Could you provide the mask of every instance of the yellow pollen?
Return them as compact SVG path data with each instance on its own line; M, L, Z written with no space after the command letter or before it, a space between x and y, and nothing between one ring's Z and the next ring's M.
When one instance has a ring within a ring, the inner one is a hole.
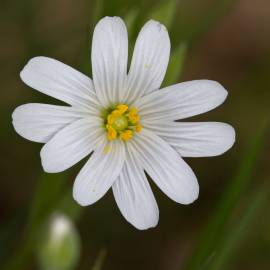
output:
M114 122L117 116L116 116L112 114L108 115L107 119L107 123L110 125L112 125Z
M117 135L117 133L115 129L110 125L108 125L110 124L106 125L107 131L107 137L109 141L111 141L115 139L116 139Z
M131 108L128 114L129 119L132 124L135 124L139 122L140 118L140 116L138 114L138 110L135 108Z
M140 119L137 108L133 107L129 109L128 105L124 104L118 104L118 105L113 108L114 109L109 109L107 112L107 116L105 119L104 124L106 128L107 132L107 137L109 141L111 141L119 138L120 139L124 141L126 141L130 140L133 136L135 132L140 132L143 126L139 123Z
M133 132L131 130L127 130L120 133L120 138L125 141L126 141L130 140L133 136Z
M116 117L120 117L118 116L122 115L121 111L120 111L116 109L117 110L112 111L111 114L112 115Z
M139 133L141 131L142 127L142 125L138 123L135 127L135 131Z
M128 109L128 106L124 104L120 104L116 107L117 109L121 114L125 113Z
M134 107L132 107L129 111L130 114L138 114L138 109Z

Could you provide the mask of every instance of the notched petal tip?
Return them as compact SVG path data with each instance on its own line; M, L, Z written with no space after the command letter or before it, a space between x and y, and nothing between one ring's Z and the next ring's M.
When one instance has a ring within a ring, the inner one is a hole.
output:
M28 108L29 104L23 104L14 109L11 116L12 120L12 123L13 127L17 134L18 134L25 139L36 142L42 142L36 138L33 137L33 132L25 122L27 119L28 118L27 113L27 106ZM30 111L28 114L31 113Z
M193 191L191 192L189 192L189 197L188 195L186 199L181 201L180 203L186 205L194 203L198 198L199 196L199 185L197 182L197 186L195 186Z
M155 29L155 30L157 29L160 33L162 30L168 32L166 26L161 23L158 21L152 19L150 20L144 25L150 28L151 27Z
M228 92L227 91L222 84L217 81L213 80L206 79L203 79L199 80L194 80L194 82L202 83L209 86L213 89L217 89L216 90L224 92L224 94Z
M58 173L63 171L66 169L59 168L56 166L55 165L55 161L50 158L48 158L48 146L46 143L42 148L40 152L41 164L44 171L48 173Z
M145 224L141 225L143 224L138 224L134 223L132 224L136 229L141 230L148 230L154 228L158 225L159 219L159 218L152 224Z
M156 204L154 209L152 209L153 211L152 213L148 213L146 217L145 215L144 218L141 218L141 216L133 217L133 219L125 219L136 228L139 230L146 230L154 228L158 225L159 221L159 210L157 204Z
M184 187L182 187L182 195L181 197L177 196L180 195L176 193L176 197L171 199L180 204L187 205L194 203L198 198L199 196L199 191L200 189L198 181L196 176L190 168L190 176L186 175L187 178L189 178L189 185ZM178 191L179 193L179 190Z
M20 130L18 126L19 119L22 112L23 108L25 105L21 105L17 107L17 109L16 107L12 113L11 117L12 119L12 124L15 130L18 134L22 136Z
M24 105L19 105L21 106L16 107L12 113L11 117L13 121L16 121L19 115L21 110Z
M74 184L73 186L73 191L72 196L73 194L73 199L81 206L83 207L91 205L90 204L89 202L84 200L77 190L76 189Z
M21 80L26 84L27 84L27 71L29 63L29 61L23 68L20 72L19 77L20 75Z
M53 61L58 62L57 60L52 59L48 57L42 56L37 56L32 58L25 64L25 65L22 70L21 70L19 75L21 79L25 84L34 89L38 90L36 86L35 88L36 82L36 73L39 71L40 67L44 67L46 62L53 60Z
M227 124L228 128L230 131L229 130L231 141L231 146L233 146L233 145L236 141L236 134L235 130L231 125Z
M220 100L224 100L221 102L224 102L227 97L228 93L228 92L224 87L224 86L219 83L219 82L211 80L205 80L213 90L214 91L216 91L216 94L217 92L220 99Z
M44 61L45 60L46 60L50 58L43 56L38 56L34 57L29 60L28 61L20 72L20 78L24 81L28 71L29 71L29 67L33 67L32 66L40 63Z
M95 30L97 27L106 26L112 25L113 27L113 24L123 24L121 25L125 26L125 24L122 18L121 18L117 16L106 16L101 19L100 19L96 25Z
M63 170L59 170L53 166L53 162L49 162L48 157L47 159L46 154L44 148L46 146L45 144L43 148L42 148L40 152L41 164L44 171L48 173L57 173L62 171Z
M223 150L220 154L220 155L224 153L230 149L234 144L236 140L236 133L234 128L230 125L226 123L222 123L223 125L223 135L225 139L224 141Z
M213 80L202 79L204 80L195 80L190 82L195 84L198 89L203 92L205 96L211 98L213 104L213 108L214 108L223 104L227 97L228 93L228 91L224 88L225 87L218 82Z
M17 118L18 120L19 110L20 112L19 107L17 107L13 112L11 116L12 120L12 124L15 131L21 136L23 136L22 132L21 132L19 127L18 126L18 122Z
M123 19L121 17L117 16L105 16L105 17L100 20L100 21L105 20L114 20L123 21Z
M166 26L159 22L154 20L149 20L149 21L145 23L145 24L141 30L140 34L144 33L147 35L153 36L152 37L152 38L154 37L153 43L154 42L158 41L158 39L163 38L169 40L169 35ZM171 45L169 41L167 45Z

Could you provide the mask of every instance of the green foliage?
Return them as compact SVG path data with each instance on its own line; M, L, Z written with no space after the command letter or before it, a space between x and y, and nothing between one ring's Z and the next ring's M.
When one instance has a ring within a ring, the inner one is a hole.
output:
M64 174L42 174L40 179L37 182L37 186L31 206L32 206L30 212L28 225L29 231L36 227L43 223L44 219L55 209L55 205L61 198L63 190L65 190L67 174L63 173Z
M16 251L9 256L5 266L1 265L0 269L11 270L31 269L33 256L43 270L73 270L80 255L80 240L75 224L81 216L82 208L72 198L70 173L48 174L41 172L40 177L37 181L37 187L29 204L28 218L22 233L20 227L22 223L21 217L17 217L5 226L1 226L0 242L2 240L1 251L5 248L6 235L15 235L19 239L16 243ZM121 15L126 21L130 39L129 48L130 56L138 30L146 20L151 19L157 20L166 25L171 34L172 48L170 61L164 82L164 86L179 82L184 68L187 52L191 45L195 46L201 35L215 26L218 20L226 14L237 0L223 0L213 1L212 7L194 12L200 3L196 0L190 1L165 0L151 1L156 3L149 12L148 5L140 1L109 1L97 0L88 2L86 12L88 20L85 24L85 41L83 45L82 54L78 57L79 69L85 73L91 74L90 52L91 44L91 33L97 21L104 15ZM266 126L258 130L242 160L240 166L232 179L228 180L228 185L214 212L202 233L194 251L191 255L186 267L187 270L223 270L231 269L231 263L243 239L247 237L254 220L258 215L262 207L266 205L266 199L269 194L267 188L263 185L258 185L253 192L246 192L248 187L258 159L264 150L266 135ZM42 10L42 1L18 1L17 7L12 6L11 12L4 15L13 19L12 26L8 31L19 31L19 38L28 42L21 45L18 41L18 48L14 50L16 55L25 50L22 58L23 62L33 56L48 51L56 54L63 53L65 49L77 42L79 30L74 37L70 36L70 42L64 48L44 48L46 43L42 38L38 40L37 26L33 27L36 21L42 20L43 15L36 11ZM56 245L51 242L49 225L55 212L59 212L66 215L72 225L68 234ZM91 270L102 270L106 257L106 250L101 250ZM252 87L265 88L267 93L267 87L269 68L265 74L257 70L256 78L260 76L267 79L258 85L257 79ZM185 14L185 6L191 7L194 3L193 12L195 19L189 18L190 12ZM103 14L109 5L116 7L108 12L116 14ZM2 122L10 123L10 119L5 117ZM9 70L9 66L3 65L2 70ZM4 115L11 115L7 109ZM115 232L116 237L123 232ZM106 238L107 235L100 237L100 235L96 238ZM75 29L80 29L81 25L77 25ZM184 15L176 18L176 14ZM119 14L113 12L119 9ZM16 69L16 79L19 74ZM6 132L3 127L1 133ZM16 24L21 26L15 29ZM19 67L23 65L16 63ZM157 229L155 233L160 233ZM12 104L14 108L14 99Z
M93 268L92 266L92 270L101 270L105 260L107 252L105 251L107 250L102 249L99 253L97 258L95 262Z
M37 253L41 270L70 270L74 269L77 263L79 258L80 248L80 242L78 233L71 219L64 215L60 213L55 213L49 218L49 222L45 225L41 235L38 240Z
M151 19L156 20L162 23L169 29L171 28L175 15L177 4L178 0L163 0L158 4L157 4L149 14L147 19Z
M42 174L41 178L39 179L37 188L31 206L27 226L24 235L24 240L15 256L15 261L13 258L7 262L4 269L11 270L19 270L28 263L35 249L36 242L43 229L44 225L55 211L60 211L68 215L75 220L78 218L82 210L74 201L71 195L70 188L67 184L67 174L64 173L60 174Z
M267 187L263 185L263 186L256 190L247 197L249 198L245 200L243 210L232 220L230 224L221 236L221 239L215 248L214 255L212 259L207 267L208 270L215 270L217 269L222 270L231 269L230 263L236 257L238 248L240 247L241 242L244 238L248 236L249 230L247 229L252 228L252 224L255 218L258 218L260 215L262 207L266 205L269 194Z
M199 2L196 0L182 0L179 4L179 13L180 15L177 27L174 32L177 33L177 37L188 42L190 44L196 44L203 34L207 32L217 25L218 21L222 18L237 4L238 0L220 0L212 1L210 5L209 2ZM189 9L193 12L191 14Z
M242 197L248 185L255 167L264 147L267 134L268 122L263 124L262 128L258 129L250 145L241 162L236 174L228 184L228 186L220 200L214 213L206 225L198 242L198 245L191 256L186 268L188 270L197 270L204 266L208 269L209 265L215 257L217 246L223 243L223 236L226 230L227 223ZM238 223L240 230L243 225ZM251 215L248 210L247 216ZM254 199L256 202L257 194ZM235 244L237 242L229 242Z
M101 19L104 7L104 0L96 0L95 3L94 7L94 11L92 15L92 19L91 22L92 26L96 26L95 25L98 21L99 20Z
M138 16L138 10L136 9L131 9L127 14L124 19L125 23L127 27L128 33L128 35L132 37L134 33L135 24Z
M175 48L171 54L170 61L167 70L166 75L164 80L163 85L166 86L179 82L180 78L181 75L183 70L186 57L187 49L187 45L186 43L182 43L177 47Z

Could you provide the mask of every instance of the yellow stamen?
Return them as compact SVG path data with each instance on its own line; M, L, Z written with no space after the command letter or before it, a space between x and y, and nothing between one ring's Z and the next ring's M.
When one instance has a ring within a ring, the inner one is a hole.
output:
M133 132L131 130L127 130L122 132L121 131L120 138L125 141L126 141L130 140L133 136Z
M121 111L120 111L116 109L117 110L112 111L111 114L112 115L116 116L117 117L122 115Z
M136 133L137 132L140 132L142 128L142 125L138 123L135 128Z
M124 104L120 104L115 108L117 108L117 112L118 111L122 114L126 112L128 110L128 106Z
M118 105L114 107L115 108L109 110L107 117L104 124L107 130L107 137L109 141L111 141L119 138L120 139L124 141L128 141L129 140L133 137L135 131L136 132L140 132L143 126L139 123L140 119L137 108L133 107L129 109L128 105L124 104L118 104ZM106 150L103 151L106 152Z
M116 116L111 114L107 116L107 123L110 125L112 125L114 122L116 118Z
M129 111L130 114L138 114L138 109L136 107L132 107Z
M131 123L135 124L139 122L140 118L139 114L138 116L138 112L137 108L131 108L128 114L129 119Z
M129 119L132 124L134 124L138 123L140 118L138 117L140 116L135 115L131 115L133 116L129 115Z
M107 137L109 141L111 141L115 139L116 139L117 135L117 133L115 129L110 125L107 125L106 127L108 132L107 133Z

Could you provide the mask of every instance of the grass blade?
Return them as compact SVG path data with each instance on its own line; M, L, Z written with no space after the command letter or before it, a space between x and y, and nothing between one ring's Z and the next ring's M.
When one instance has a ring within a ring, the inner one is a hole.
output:
M173 52L171 55L170 60L166 74L164 81L164 86L166 86L177 83L178 79L180 79L180 77L182 73L186 57L187 49L187 44L185 43L181 43Z
M160 2L160 4L155 7L149 14L147 19L151 19L156 20L162 23L169 29L171 28L175 15L178 0L170 0L164 1L164 0Z
M248 197L248 203L245 207L241 216L237 216L237 222L234 222L232 226L231 225L223 235L222 239L215 252L215 255L211 261L210 265L206 268L209 270L224 269L231 269L229 265L242 239L247 235L249 226L258 214L259 211L266 203L269 193L267 188L263 186L252 195Z
M74 202L67 184L66 185L67 175L64 173L60 174L45 174L40 177L35 195L31 204L32 206L29 215L29 219L23 236L23 240L20 244L20 247L15 255L9 258L3 269L10 270L16 270L23 269L25 265L27 265L33 253L35 247L37 236L40 232L44 223L52 213L58 210L68 215L73 219L77 219L81 212L81 208Z
M195 270L201 269L202 265L209 260L213 254L216 245L220 240L222 233L224 229L224 225L226 221L230 216L239 199L245 190L248 184L251 177L253 171L256 166L258 158L263 149L264 144L266 137L268 125L268 121L263 127L258 130L253 139L245 155L235 176L229 184L225 191L223 196L218 204L213 216L208 223L203 231L197 246L195 250L191 256L189 261L185 269L188 270Z
M92 269L93 270L101 270L105 260L107 253L105 249L102 249L99 253L97 258Z

